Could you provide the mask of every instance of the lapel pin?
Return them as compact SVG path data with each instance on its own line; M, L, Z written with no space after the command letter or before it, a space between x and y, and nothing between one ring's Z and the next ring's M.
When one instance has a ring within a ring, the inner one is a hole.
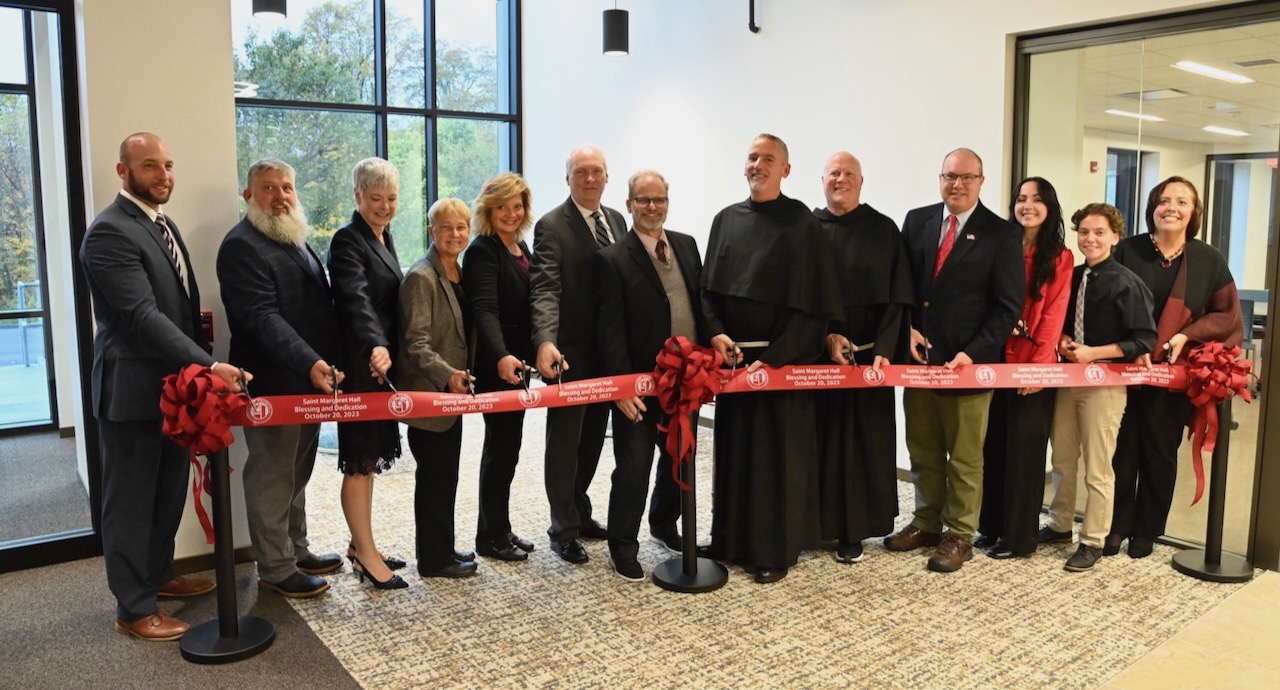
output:
M972 234L966 234L965 239L969 241L972 241L976 239L974 235Z

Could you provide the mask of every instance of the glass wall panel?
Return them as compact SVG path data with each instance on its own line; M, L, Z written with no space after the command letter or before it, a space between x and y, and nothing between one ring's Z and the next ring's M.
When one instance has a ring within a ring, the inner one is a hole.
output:
M1269 263L1274 240L1276 171L1280 148L1280 21L1154 36L1141 39L1031 55L1026 150L1026 173L1046 177L1056 185L1066 216L1087 203L1104 200L1119 207L1128 221L1127 235L1147 233L1145 215L1149 191L1174 174L1192 181L1205 205L1200 238L1220 251L1231 269L1245 314L1245 353L1258 367L1260 343L1266 332L1266 303L1275 268ZM1235 402L1235 430L1232 437L1223 547L1242 554L1247 550L1260 405ZM1183 444L1179 457L1176 491L1166 532L1167 536L1200 543L1205 537L1206 501L1191 506L1195 484L1189 441ZM1083 511L1086 494L1081 481L1078 509ZM1075 236L1068 227L1067 242L1075 251Z
M436 15L436 33L435 48L437 64L436 85L437 109L489 113L499 112L498 84L499 80L498 38L499 34L499 3L468 0L438 0L434 3Z
M15 8L0 8L0 83L23 84L27 83L24 34L22 26L22 11Z
M500 122L441 118L439 122L438 142L439 188L441 197L458 197L469 202L475 199L484 181L501 170L499 148L499 130L510 126Z
M426 232L428 203L425 175L426 165L427 120L424 116L389 116L388 125L388 137L389 159L400 170L401 182L398 209L391 228L402 267L407 268L424 255L428 245Z

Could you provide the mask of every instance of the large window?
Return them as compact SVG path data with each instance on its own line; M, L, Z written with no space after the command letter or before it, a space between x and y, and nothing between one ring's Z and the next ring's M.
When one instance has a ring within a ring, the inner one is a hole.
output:
M484 180L502 170L519 170L518 0L290 0L288 19L272 23L252 17L250 0L232 0L236 69L238 164L242 174L257 158L279 157L297 168L299 197L313 227L310 243L325 261L331 235L348 220L354 208L350 171L357 160L377 154L396 164L401 173L399 212L392 226L401 262L407 266L426 252L425 212L437 198L458 197L471 204Z

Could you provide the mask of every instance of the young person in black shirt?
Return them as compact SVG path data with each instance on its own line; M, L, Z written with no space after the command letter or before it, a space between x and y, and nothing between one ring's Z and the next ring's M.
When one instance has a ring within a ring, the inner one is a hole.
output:
M1078 210L1071 218L1085 262L1074 269L1065 330L1059 339L1058 352L1067 361L1075 363L1148 360L1156 338L1151 292L1137 275L1112 259L1111 254L1123 234L1124 219L1112 205L1095 203ZM1052 466L1054 494L1050 509L1051 522L1038 534L1040 543L1070 542L1075 509L1078 462L1083 453L1087 498L1078 551L1066 561L1065 570L1076 572L1088 570L1100 559L1112 520L1115 477L1111 461L1128 395L1124 385L1096 385L1059 389L1054 416Z

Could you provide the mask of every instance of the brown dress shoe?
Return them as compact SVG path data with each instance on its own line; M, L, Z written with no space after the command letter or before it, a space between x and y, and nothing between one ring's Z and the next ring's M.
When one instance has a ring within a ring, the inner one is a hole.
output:
M177 598L199 596L213 591L216 587L215 580L206 578L190 578L182 576L178 576L173 579L161 585L158 590L158 596Z
M947 532L941 539L933 555L928 559L927 566L929 570L939 572L953 572L959 570L965 561L971 560L973 556L971 544L967 541Z
M935 546L939 544L941 538L941 534L926 532L912 525L908 525L898 532L891 535L884 540L886 550L900 552L912 551L923 546Z
M171 641L180 639L189 629L189 625L162 612L158 611L149 616L133 621L116 620L115 626L117 631L146 641Z

